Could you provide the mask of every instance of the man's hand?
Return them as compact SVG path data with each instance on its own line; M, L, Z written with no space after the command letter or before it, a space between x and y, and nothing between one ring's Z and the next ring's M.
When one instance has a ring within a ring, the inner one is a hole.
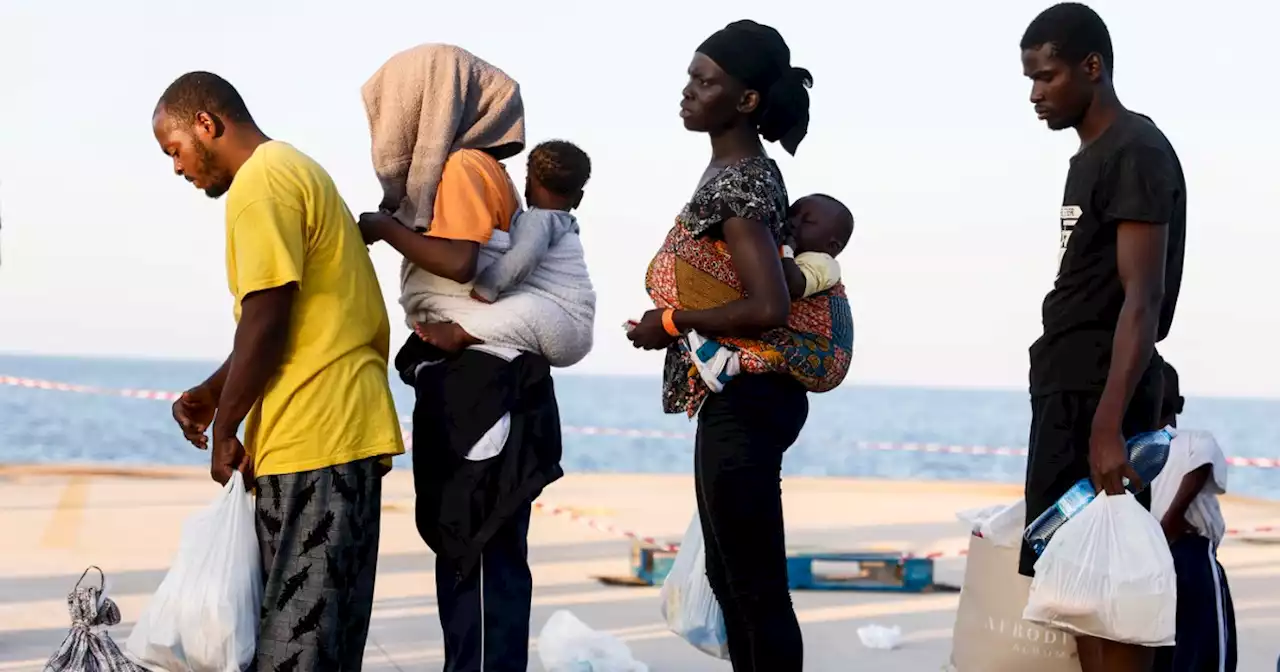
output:
M1125 492L1124 478L1136 489L1141 489L1144 485L1129 461L1124 438L1119 431L1099 427L1095 425L1090 435L1089 456L1092 483L1097 491L1104 491L1109 495L1119 495Z
M367 246L385 239L386 226L399 226L398 222L391 216L383 212L367 212L361 214L357 223L361 232L362 238Z
M208 439L205 433L213 419L217 408L217 397L214 391L205 385L201 385L184 392L172 406L172 414L186 439L194 446L202 450L208 447Z
M211 459L211 477L218 483L225 486L235 471L239 471L243 474L246 488L252 487L253 475L252 460L233 431L228 435L224 436L222 431L215 427L213 453Z

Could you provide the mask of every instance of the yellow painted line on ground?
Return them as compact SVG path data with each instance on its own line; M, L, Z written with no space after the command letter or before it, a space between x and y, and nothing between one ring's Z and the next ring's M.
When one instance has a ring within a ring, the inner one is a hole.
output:
M41 542L41 547L66 549L73 548L77 541L87 501L89 488L89 477L77 475L69 478L56 505Z

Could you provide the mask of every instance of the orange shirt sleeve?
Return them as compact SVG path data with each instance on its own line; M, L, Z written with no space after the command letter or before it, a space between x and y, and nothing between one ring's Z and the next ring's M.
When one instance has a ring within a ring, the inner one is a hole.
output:
M490 240L494 230L502 227L503 222L499 222L493 205L489 203L490 193L489 177L483 167L463 150L454 154L446 162L436 196L433 217L428 236L486 244Z

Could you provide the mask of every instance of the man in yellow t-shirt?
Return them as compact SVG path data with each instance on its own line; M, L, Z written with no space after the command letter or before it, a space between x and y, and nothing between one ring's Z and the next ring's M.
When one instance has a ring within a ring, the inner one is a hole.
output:
M202 449L208 444L204 431L212 424L211 476L223 485L238 474L256 489L257 530L266 576L256 659L259 670L273 670L286 662L292 670L357 670L361 667L373 597L381 508L381 480L392 456L405 451L388 383L389 321L375 273L359 230L330 176L317 163L288 144L270 139L257 127L238 93L229 83L212 73L194 72L179 77L163 94L152 119L155 136L178 174L215 199L226 194L226 265L237 325L232 355L208 380L183 394L172 411L186 438ZM244 445L236 436L244 422Z

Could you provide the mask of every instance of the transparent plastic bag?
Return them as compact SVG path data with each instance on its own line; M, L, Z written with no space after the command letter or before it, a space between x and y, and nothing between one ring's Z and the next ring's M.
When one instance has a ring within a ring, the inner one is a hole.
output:
M1151 647L1172 646L1175 640L1176 616L1176 577L1172 557L1158 521L1129 493L1111 497L1102 492L1086 508L1062 526L1036 563L1024 620L1082 635Z
M252 662L256 648L256 636L263 588L253 500L246 490L241 473L235 472L218 497L208 507L189 517L183 527L179 549L169 570L126 642L126 652L133 661L148 668L168 672L241 672Z
M977 509L964 510L957 513L957 518L971 526L971 531L974 536L985 538L995 545L1003 548L1020 547L1025 524L1025 501L1021 499L1009 504L994 505Z
M664 581L661 591L661 613L670 630L703 652L720 659L729 659L723 614L706 577L706 556L700 521L696 513L685 535L671 569Z
M546 672L648 672L648 667L633 658L630 650L622 641L610 634L593 630L567 610L557 610L549 619L540 632L537 642L539 657Z

